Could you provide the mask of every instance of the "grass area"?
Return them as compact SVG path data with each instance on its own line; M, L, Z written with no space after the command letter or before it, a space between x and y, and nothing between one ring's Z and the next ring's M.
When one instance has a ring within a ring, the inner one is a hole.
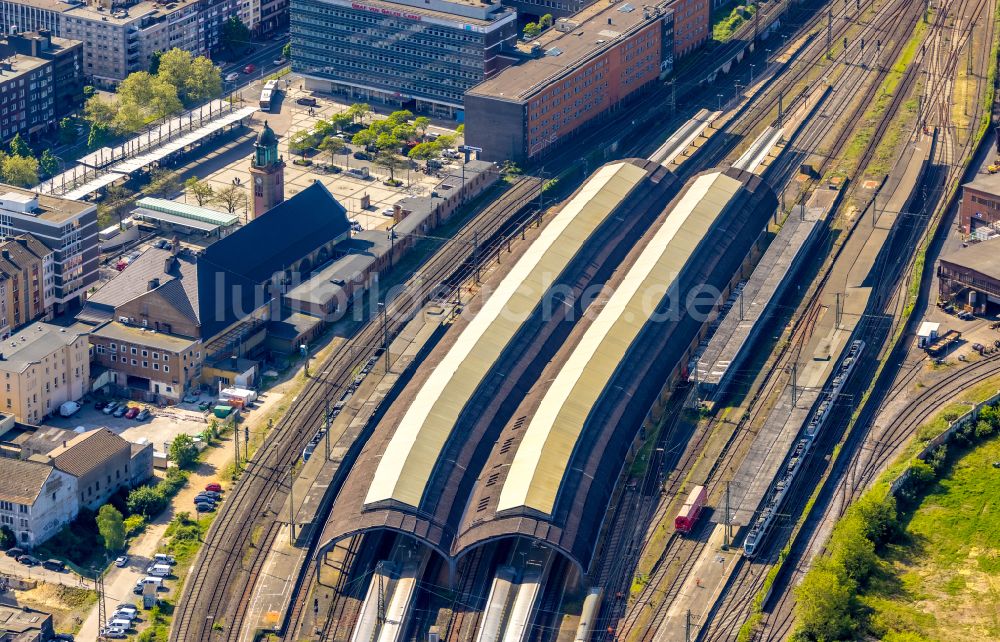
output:
M740 5L732 9L728 14L723 10L717 13L713 17L712 31L714 40L723 43L727 42L732 39L738 29L744 24L752 19L757 10L756 4L747 6Z
M53 614L53 626L57 632L76 633L82 624L79 614L90 610L97 601L97 595L95 591L89 589L72 587L41 582L35 589L14 592L17 604Z
M868 147L875 132L876 127L891 103L894 95L907 69L912 63L920 44L926 34L928 25L922 21L918 21L910 39L904 47L892 68L887 74L879 88L875 92L875 97L864 114L861 125L845 149L837 170L851 176L857 169L861 156ZM887 162L892 162L889 154ZM917 106L913 105L914 113Z
M930 640L975 641L1000 639L1000 527L1000 495L996 491L1000 478L1000 470L991 465L1000 459L1000 438L994 437L957 459L914 511L898 542L890 544L880 556L885 570L861 597L861 603L871 611L872 631L885 639Z

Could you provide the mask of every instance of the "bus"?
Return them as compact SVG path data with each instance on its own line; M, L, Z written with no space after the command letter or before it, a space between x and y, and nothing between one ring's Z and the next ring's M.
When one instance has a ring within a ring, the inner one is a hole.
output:
M261 110L270 112L272 100L277 97L278 89L278 81L273 79L266 82L263 87L260 97L259 105Z

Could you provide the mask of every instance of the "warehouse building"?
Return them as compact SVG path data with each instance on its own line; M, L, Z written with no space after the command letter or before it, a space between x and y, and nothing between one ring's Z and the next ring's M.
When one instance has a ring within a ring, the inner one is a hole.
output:
M953 303L979 314L985 313L990 304L994 307L1000 304L1000 239L993 239L973 244L940 257L938 266L939 288L939 301Z
M556 26L531 43L530 58L518 65L510 67L467 92L465 98L466 142L482 149L481 158L494 161L508 160L525 161L556 148L567 136L648 90L654 82L671 74L676 56L694 48L707 38L709 21L706 0L678 0L661 7L638 7L628 2L594 4L568 19L558 21ZM683 46L679 49L676 32L682 15L686 35Z
M1000 173L995 174L980 174L972 181L963 185L959 215L959 223L961 231L967 234L974 234L978 228L995 227L1000 221Z
M390 103L408 109L456 117L461 110L463 92L480 82L493 77L510 62L502 56L504 50L512 49L517 37L516 11L484 0L367 0L363 2L348 0L293 0L291 10L292 70L303 75L308 89L344 95L349 99Z

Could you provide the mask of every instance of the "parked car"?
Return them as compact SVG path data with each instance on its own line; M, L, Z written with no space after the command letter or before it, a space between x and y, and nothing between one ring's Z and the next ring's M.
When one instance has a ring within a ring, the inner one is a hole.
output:
M353 155L355 159L362 160L369 160L370 156L366 153L362 151L356 151Z
M17 558L17 561L22 564L29 567L38 565L39 561L31 555L25 554Z
M213 482L206 485L205 488L206 491L222 492L222 488L220 484L215 482Z
M127 566L129 561L129 555L122 555L117 557L115 561L115 565L120 568Z
M298 105L314 107L317 105L317 99L312 97L301 97L296 100L296 102Z
M6 551L6 555L15 559L19 557L25 553L23 549L16 547L12 547Z
M222 497L222 493L215 491L203 491L200 495L206 496L214 501L218 502Z
M240 79L240 75L236 72L231 72L225 76L225 81L228 82L235 82Z
M112 620L117 619L127 620L131 623L138 618L138 612L135 610L117 610L111 615Z
M170 566L165 564L153 564L146 568L147 574L152 577L159 577L164 578L169 576L171 572Z
M124 405L121 405L116 408L112 414L115 418L120 418L124 416L128 410L128 406Z
M216 499L206 494L199 494L194 498L193 503L209 503L213 505L213 506L217 503Z
M177 563L174 557L170 555L161 553L156 553L153 558L156 563L173 565Z
M121 603L116 606L116 611L130 611L134 613L138 613L138 608L133 604L125 602L126 603Z
M153 414L146 408L141 409L135 418L138 421L145 421L149 419Z
M135 419L138 415L140 411L140 408L135 406L131 406L125 414L125 418L131 419Z
M277 66L279 66L284 65L286 61L283 57L279 57L279 58L273 60L273 64Z
M243 69L243 73L246 74L253 74L256 69L255 65L253 64L247 64Z
M110 401L103 407L102 412L106 415L111 415L118 407L118 403L114 401Z
M127 634L126 630L119 627L106 627L102 632L103 637L111 639L127 639Z
M95 409L100 410L102 410L107 404L107 402L102 400L97 400L94 404Z
M143 587L141 583L138 583L133 589L133 593L137 595L142 595L143 591Z
M199 502L195 504L196 511L201 513L206 512L213 512L216 508L214 503Z
M60 572L65 572L66 570L65 564L61 561L56 559L46 559L42 564L43 567L49 570Z

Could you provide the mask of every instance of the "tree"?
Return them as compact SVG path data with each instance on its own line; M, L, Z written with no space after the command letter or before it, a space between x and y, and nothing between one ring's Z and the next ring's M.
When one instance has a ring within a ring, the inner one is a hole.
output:
M395 182L394 174L395 170L401 166L401 159L393 147L387 148L380 148L373 162L377 165L388 169L390 173L390 181Z
M223 207L229 214L235 214L237 209L241 203L245 203L245 193L242 188L234 184L230 184L216 192L214 201Z
M352 122L357 122L361 124L364 124L365 119L371 115L373 111L370 105L366 103L355 103L348 108L346 113L350 116Z
M527 23L523 29L523 35L525 40L530 40L535 38L540 34L542 29L537 23L531 22L532 23Z
M148 69L149 73L155 75L158 73L163 52L158 50L153 52L150 58L150 64Z
M290 60L292 53L292 47L290 41L283 46L282 51L282 55L286 60Z
M122 514L110 504L106 504L99 509L96 519L98 530L106 550L112 553L116 553L124 548L125 538L125 531Z
M147 122L181 111L183 106L178 94L178 88L169 80L172 76L164 73L166 67L170 62L169 56L175 49L162 56L160 73L155 76L143 71L131 73L119 84L117 94L119 98L119 112L122 106L130 106L138 109L144 116Z
M344 143L339 139L331 136L325 138L321 144L321 149L327 152L330 156L331 165L336 163L336 156L344 150Z
M196 201L199 206L203 206L213 200L214 196L214 191L210 184L192 176L185 181L184 186L186 190Z
M22 187L34 187L39 181L38 174L39 168L39 164L38 160L31 156L26 157L13 155L3 157L0 161L0 168L5 182Z
M459 125L458 126L455 131L457 135L463 135L464 133L464 123Z
M42 153L39 159L39 169L42 174L46 176L51 176L57 173L59 168L59 160L49 149L45 149Z
M17 156L26 157L33 156L33 153L30 147L19 134L21 133L17 133L10 143L10 153Z
M832 569L828 560L822 559L805 577L795 591L796 597L795 610L802 632L813 639L820 640L830 640L853 639L858 625L854 617L855 602L853 597L857 585L849 578L843 577Z
M221 95L222 87L221 71L208 59L202 56L195 58L189 51L174 48L161 55L157 78L174 87L181 102L188 105L202 102Z
M82 93L83 92L84 99L88 99L92 97L96 94L96 90L92 85L87 85L83 87Z
M63 144L69 144L75 141L77 137L77 126L71 118L65 117L59 122L59 141Z
M110 130L108 126L100 123L93 123L88 134L88 139L87 144L89 149L95 149L103 145L110 137Z
M429 118L424 116L420 116L415 119L412 124L415 130L420 134L422 139L426 134L431 122Z
M181 186L179 177L176 173L165 169L157 169L150 171L150 180L144 192L150 195L163 197L166 198L171 196L179 190Z
M543 29L551 27L553 23L553 18L552 14L544 14L539 20L538 25Z
M314 142L313 133L308 130L299 130L288 139L288 149L290 153L302 155L314 146Z
M409 158L416 160L421 160L426 162L436 158L441 154L441 146L435 141L418 143L408 153Z
M185 434L180 434L172 441L169 452L170 457L177 465L180 469L186 469L192 466L197 460L198 451L193 438Z
M102 99L98 96L93 96L86 101L84 108L84 118L93 125L101 125L110 126L113 122L115 118L116 106L110 102Z
M9 549L17 544L16 536L10 527L6 525L2 525L0 528L0 549L5 550Z
M130 514L137 515L142 515L144 518L149 519L163 511L166 507L168 501L166 496L156 487L146 485L135 488L130 492L127 499L127 507Z
M251 36L250 31L244 23L236 16L232 16L223 24L222 33L222 43L224 48L231 53L236 54L240 54L250 47L251 41Z
M352 137L351 142L357 146L367 147L370 145L376 144L377 136L371 129L365 129L358 132Z

